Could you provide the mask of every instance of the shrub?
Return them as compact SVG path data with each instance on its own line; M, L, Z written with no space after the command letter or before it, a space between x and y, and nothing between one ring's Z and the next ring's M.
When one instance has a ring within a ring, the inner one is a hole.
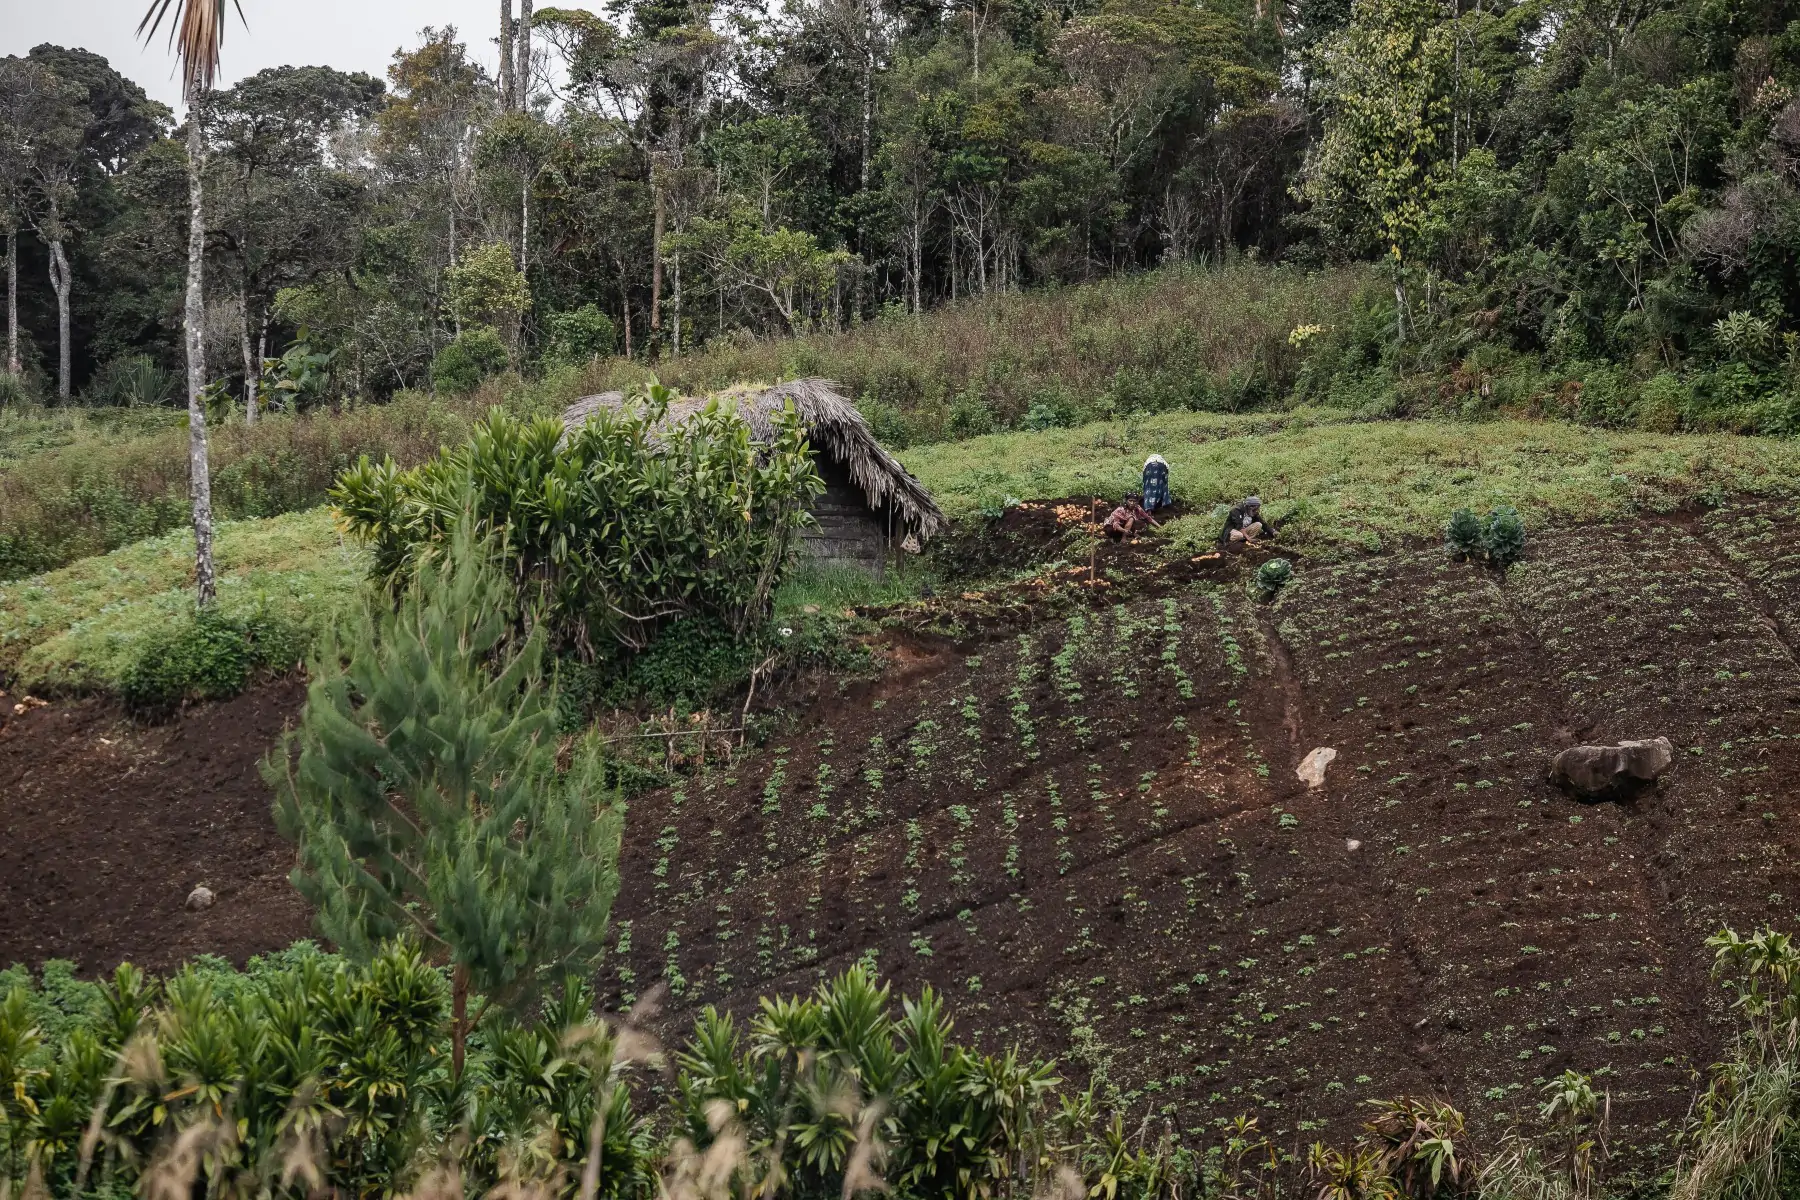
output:
M667 429L657 428L672 395L657 385L621 411L603 408L565 440L563 422L552 417L522 422L497 409L476 427L469 441L410 471L364 459L344 474L331 495L340 519L374 548L377 573L397 581L442 547L465 514L473 515L479 536L501 536L511 576L521 589L520 611L541 611L559 648L577 648L586 659L609 643L641 651L662 623L686 614L711 614L742 636L767 610L813 496L823 488L797 415L789 404L767 446L752 442L748 425L732 409L713 402Z
M90 404L129 407L162 405L175 399L179 392L179 381L174 373L165 369L148 355L136 354L114 358L101 367L87 387L84 397Z
M459 393L471 391L484 380L507 369L510 359L505 345L498 331L490 326L474 326L465 329L435 356L431 369L432 385L439 391Z
M260 608L246 618L232 618L209 606L159 636L148 639L121 679L120 695L129 712L146 719L163 718L188 701L228 698L242 691L259 668L290 667L304 655L308 633Z
M1525 526L1518 512L1511 505L1500 505L1490 511L1485 521L1478 520L1468 508L1459 508L1452 515L1446 529L1446 543L1453 552L1467 558L1482 557L1492 564L1503 568L1516 561L1523 551L1525 540Z
M1446 542L1454 552L1465 557L1472 557L1482 553L1484 530L1481 521L1467 508L1458 508L1452 515L1446 528Z
M594 304L590 303L577 309L550 314L545 319L547 343L543 358L553 364L583 364L613 352L617 337L617 331L611 319Z
M34 399L32 392L23 376L0 370L0 408L15 407L22 407Z

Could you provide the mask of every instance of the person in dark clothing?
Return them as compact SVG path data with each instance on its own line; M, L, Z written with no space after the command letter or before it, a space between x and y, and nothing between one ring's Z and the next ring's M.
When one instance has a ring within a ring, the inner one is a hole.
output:
M1231 542L1254 541L1263 538L1274 538L1279 535L1273 522L1262 515L1260 498L1252 494L1229 511L1219 538L1221 546Z

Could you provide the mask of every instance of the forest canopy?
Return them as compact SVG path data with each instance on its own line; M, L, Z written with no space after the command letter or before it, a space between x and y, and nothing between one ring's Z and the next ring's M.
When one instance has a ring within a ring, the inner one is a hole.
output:
M272 68L208 94L195 110L206 145L207 356L224 405L255 386L278 407L381 398L408 387L464 389L497 372L566 367L613 355L668 359L717 343L839 328L972 297L1176 263L1252 257L1310 269L1357 261L1377 264L1383 283L1371 311L1294 333L1332 355L1326 374L1387 381L1424 372L1456 391L1522 360L1576 380L1564 407L1582 419L1790 430L1800 311L1800 3L1781 0L798 0L775 11L714 0L626 0L603 11L527 7L501 30L425 29L379 79L320 66ZM0 63L0 212L18 287L11 387L111 403L171 399L178 366L186 209L184 129L97 55L46 45ZM493 79L469 49L497 35L504 54Z

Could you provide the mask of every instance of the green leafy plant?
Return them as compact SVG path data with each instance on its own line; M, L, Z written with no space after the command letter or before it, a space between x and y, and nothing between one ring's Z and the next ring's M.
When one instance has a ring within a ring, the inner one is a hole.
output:
M1291 563L1285 558L1275 558L1262 563L1257 569L1252 578L1253 589L1264 598L1273 598L1291 579L1293 574Z
M577 745L566 770L559 769L555 703L543 679L544 633L515 638L515 593L466 519L443 555L427 559L396 605L375 597L347 633L332 632L313 664L307 702L298 724L265 764L281 830L299 844L295 883L315 906L321 931L353 957L367 960L385 940L404 934L421 939L427 953L452 969L452 1070L462 1073L471 991L520 1011L545 982L585 968L597 955L615 893L622 812L607 793L597 742Z
M1516 509L1508 505L1500 505L1490 512L1483 533L1483 547L1490 561L1498 566L1505 567L1516 561L1523 552L1526 537L1524 524Z
M94 404L135 407L161 405L170 402L178 393L178 381L174 373L162 367L154 358L144 354L132 354L112 359L101 368L87 387L86 398Z
M510 356L499 332L490 326L480 325L465 328L432 359L431 374L433 387L442 392L459 393L471 391L484 380L505 371L510 364Z
M588 363L612 353L617 342L617 331L613 320L591 302L576 309L549 314L544 320L547 338L544 356L546 362L558 365L575 365Z
M1483 553L1483 527L1481 521L1467 508L1459 508L1453 512L1445 530L1446 542L1454 553L1467 557L1474 557Z
M311 330L301 325L294 342L280 357L262 360L262 387L272 404L282 404L294 411L302 411L317 405L325 400L331 381L331 368L336 359L338 350L322 351L313 348Z
M120 696L129 711L142 718L156 719L167 716L186 701L226 698L240 693L258 669L292 667L305 653L309 632L261 608L242 618L228 616L209 606L145 642L121 679Z
M470 440L412 471L364 460L343 475L331 496L346 527L375 548L377 572L397 581L440 550L467 512L480 535L494 537L519 592L517 612L540 612L556 644L590 658L619 646L634 652L649 644L661 624L679 616L711 613L741 637L765 615L813 496L823 487L792 405L778 418L768 444L752 442L748 425L730 408L713 402L669 427L660 426L672 395L654 384L621 411L603 409L567 437L560 419L517 420L498 409L477 426Z
M1490 511L1485 521L1478 519L1468 508L1459 508L1452 515L1445 532L1446 544L1454 553L1467 558L1482 557L1491 564L1504 568L1518 559L1523 552L1526 537L1524 524L1516 509L1509 505L1500 505Z

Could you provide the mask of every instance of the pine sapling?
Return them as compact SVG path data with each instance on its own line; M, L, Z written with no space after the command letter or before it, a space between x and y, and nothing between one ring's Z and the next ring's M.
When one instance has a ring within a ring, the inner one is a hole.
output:
M374 597L349 630L329 636L315 664L301 721L265 763L282 831L299 844L294 883L316 908L320 932L353 958L367 962L390 938L415 937L433 961L451 968L453 1071L460 1077L467 1034L480 1020L467 1014L469 996L523 1010L542 983L585 971L598 955L616 889L622 807L603 785L603 766L595 742L576 747L567 770L558 770L555 702L545 683L542 628L518 642L510 609L515 592L464 523L442 555L429 556L397 606Z

